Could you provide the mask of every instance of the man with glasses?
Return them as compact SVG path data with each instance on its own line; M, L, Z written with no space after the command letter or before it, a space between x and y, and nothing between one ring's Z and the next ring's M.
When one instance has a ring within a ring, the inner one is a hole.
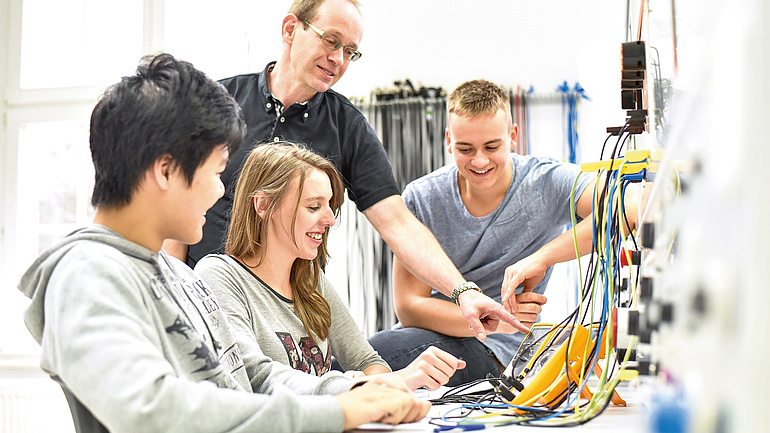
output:
M303 20L303 24L314 30L319 36L321 38L321 42L328 48L333 51L343 47L343 54L345 58L351 61L356 61L363 55L357 50L354 47L344 46L342 44L336 36L327 33L314 26L309 22Z
M279 61L268 64L261 73L241 75L221 81L242 107L248 130L244 146L229 157L230 161L221 178L226 187L225 196L207 212L203 240L186 251L178 245L165 244L164 248L193 266L206 254L221 251L232 203L233 192L243 160L256 143L284 140L303 143L333 162L343 177L350 197L408 269L441 292L458 299L464 316L478 338L483 339L503 321L522 331L528 330L496 302L482 294L476 285L466 281L447 257L431 233L412 215L403 202L382 144L360 111L343 96L330 88L344 75L350 63L362 57L358 49L363 33L362 18L357 0L294 0L282 24L283 49Z

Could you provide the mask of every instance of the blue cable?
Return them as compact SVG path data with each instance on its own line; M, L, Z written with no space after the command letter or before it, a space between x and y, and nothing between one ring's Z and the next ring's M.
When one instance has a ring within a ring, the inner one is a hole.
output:
M578 117L577 104L580 98L582 98L590 101L590 98L585 94L585 90L577 81L571 90L565 80L562 85L558 86L556 90L562 94L562 108L563 120L567 124L562 126L566 129L565 134L566 138L565 142L567 162L578 164L579 154L579 138L577 128Z

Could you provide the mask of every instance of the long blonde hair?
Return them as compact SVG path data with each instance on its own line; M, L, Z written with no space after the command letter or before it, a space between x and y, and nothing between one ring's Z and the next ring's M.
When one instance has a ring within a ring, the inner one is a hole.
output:
M237 258L256 257L258 266L263 262L268 233L268 224L275 211L289 194L294 180L298 180L299 193L292 224L292 236L294 240L294 227L305 180L313 169L321 170L328 175L332 189L331 208L336 219L344 199L344 187L337 171L331 162L300 145L286 142L259 145L251 151L244 164L236 187L225 252ZM328 228L314 260L308 260L297 258L292 265L290 282L294 297L295 311L310 336L315 335L322 340L327 340L331 323L331 314L328 302L317 290L321 272L328 256L327 246ZM264 219L259 217L253 203L257 193L266 197L268 203Z

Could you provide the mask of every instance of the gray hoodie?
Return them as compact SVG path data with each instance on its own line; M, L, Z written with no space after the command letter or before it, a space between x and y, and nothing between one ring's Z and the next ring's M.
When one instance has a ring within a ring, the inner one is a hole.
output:
M23 316L28 329L41 346L41 368L68 387L87 408L111 431L184 432L249 431L342 431L344 421L341 409L332 395L350 389L351 380L333 373L320 378L307 375L264 357L258 357L250 366L263 380L254 384L253 394L244 366L225 316L207 285L184 264L162 251L158 254L127 240L105 226L91 225L71 233L41 255L26 272L19 283L19 289L33 300Z

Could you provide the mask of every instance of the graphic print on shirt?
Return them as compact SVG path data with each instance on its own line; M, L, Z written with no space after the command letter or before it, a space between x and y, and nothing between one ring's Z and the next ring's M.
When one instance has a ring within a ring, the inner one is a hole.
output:
M165 328L166 333L170 334L173 333L178 333L187 339L191 338L187 335L193 331L191 327L178 315L176 319L172 325Z
M202 280L198 280L191 283L183 282L189 292L193 293L201 302L207 314L211 317L211 314L220 308L210 289L206 286Z
M196 360L203 360L204 364L202 367L195 371L196 373L215 369L219 364L219 363L214 354L205 344L201 344L192 351L192 354Z
M163 327L172 345L167 349L179 354L178 358L184 365L183 369L192 380L208 380L222 387L233 388L237 386L230 377L223 374L224 369L216 355L200 332L185 316L183 306L177 303L176 299L189 299L183 288L177 284L172 284L168 278L161 274L157 274L150 280L150 289L153 296L155 309L167 325Z
M203 341L199 341L197 345L192 347L189 353L194 361L202 360L205 364L194 371L195 373L213 370L220 365L215 355L207 345ZM193 340L191 337L195 335L194 329L178 314L177 317L172 325L165 328L166 334L177 334L181 336L186 340ZM194 341L189 342L194 343Z
M321 350L310 337L302 337L298 346L291 334L283 332L275 332L281 342L287 354L289 361L289 365L294 369L319 376L331 370L331 360L330 345L328 345L325 356Z
M243 363L234 340L226 328L221 329L220 323L226 323L223 313L210 289L199 279L187 279L170 269L166 272L160 271L151 276L147 285L155 311L167 336L169 345L164 345L164 350L175 354L168 359L175 359L177 372L195 381L207 380L222 388L239 389L249 382L245 375ZM233 375L243 375L240 384Z
M223 313L213 292L202 279L189 280L181 276L179 282L185 293L192 294L189 298L204 319L202 323L214 336L205 340L213 346L214 351L207 345L201 345L192 352L196 360L201 359L207 362L206 366L202 367L199 371L213 370L221 365L233 374L244 367L238 348L234 341L226 340L226 346L221 345L230 335L229 330L221 327L223 317Z

